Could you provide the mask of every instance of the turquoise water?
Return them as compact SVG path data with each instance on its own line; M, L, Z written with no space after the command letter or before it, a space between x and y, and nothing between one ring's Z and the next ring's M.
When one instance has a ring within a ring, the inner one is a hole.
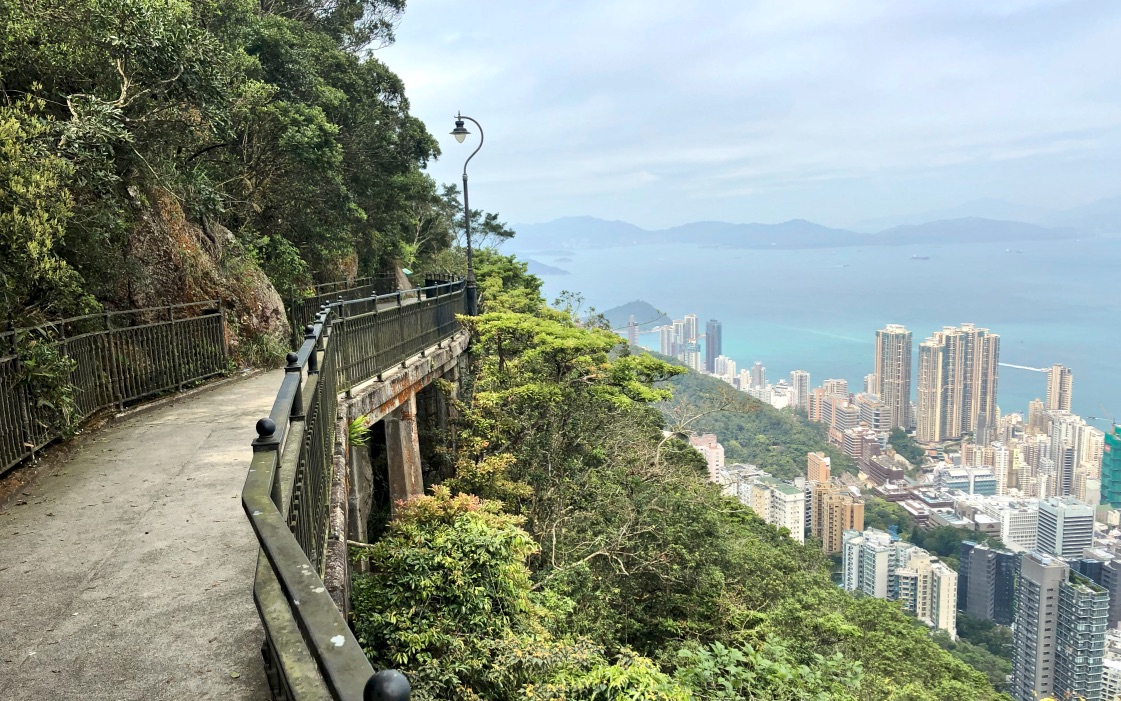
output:
M563 290L580 291L588 302L600 310L641 298L676 318L690 312L698 314L700 328L709 317L723 321L724 352L742 367L760 359L773 382L797 368L808 370L815 386L828 377L843 377L859 392L864 375L872 371L875 331L888 323L902 323L913 332L916 357L919 342L943 326L972 322L1001 335L1001 362L1041 368L1057 362L1071 366L1075 376L1073 410L1082 416L1121 416L1121 235L1075 241L790 250L717 249L684 245L611 248L560 254L518 253L571 272L543 277L550 300ZM1045 374L1001 366L997 397L1003 413L1027 410L1028 401L1044 393ZM639 338L644 345L657 347L654 334ZM929 260L913 260L912 255L929 256Z

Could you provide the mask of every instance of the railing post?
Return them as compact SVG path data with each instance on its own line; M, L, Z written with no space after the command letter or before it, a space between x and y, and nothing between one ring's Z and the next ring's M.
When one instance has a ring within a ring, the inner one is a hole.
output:
M302 387L302 377L301 381L297 383L290 415L290 419L295 420L303 420L305 417L303 408ZM298 363L298 354L294 352L289 352L286 356L286 362L285 373L301 373L301 368Z
M228 340L226 332L226 314L222 299L218 298L218 304L220 331L222 342L222 356L224 371L229 370L229 357Z
M253 442L253 452L276 451L279 447L279 439L276 435L276 423L269 417L264 417L257 421L255 427L258 437Z
M317 343L313 343L311 347L307 362L308 374L310 375L318 373ZM316 338L313 324L308 324L305 328L305 342Z
M367 681L363 695L363 701L411 701L411 688L405 675L398 671L388 669L377 672Z
M176 359L178 349L177 328L175 323L173 307L169 304L167 308L168 324L168 332L167 337L173 351L167 355L169 361L172 378L175 382L177 386L177 390L181 391L183 387L181 367L179 363Z

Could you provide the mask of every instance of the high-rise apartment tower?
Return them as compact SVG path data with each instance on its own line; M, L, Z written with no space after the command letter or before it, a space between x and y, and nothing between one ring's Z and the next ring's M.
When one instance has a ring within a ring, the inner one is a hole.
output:
M876 332L876 343L873 391L887 407L889 426L909 429L911 424L910 410L912 359L912 333L899 324L888 324L885 328Z
M921 442L929 443L960 438L966 434L975 434L997 420L997 390L999 347L999 336L969 323L958 327L946 327L920 344L916 438Z
M1109 596L1105 589L1071 570L1062 560L1032 551L1022 557L1015 623L1011 695L1018 701L1034 701L1048 696L1102 701L1102 665L1108 616Z
M808 409L810 388L810 375L807 371L801 370L795 370L790 373L790 379L793 397L793 406L797 408Z
M713 319L708 321L706 325L705 344L705 370L710 373L715 373L715 359L722 355L722 325L720 321Z
M1047 372L1047 384L1045 406L1046 410L1058 410L1071 411L1071 402L1073 377L1070 369L1060 364L1054 364Z

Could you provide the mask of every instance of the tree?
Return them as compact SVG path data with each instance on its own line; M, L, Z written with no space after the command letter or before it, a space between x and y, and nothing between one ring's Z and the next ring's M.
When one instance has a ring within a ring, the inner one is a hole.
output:
M874 528L886 531L894 527L898 535L906 540L913 529L913 522L907 511L897 504L872 496L865 496L864 523L866 528Z
M889 436L889 443L899 455L903 456L911 465L917 468L922 466L925 459L925 450L915 442L913 438L907 434L904 430L898 427L893 427Z
M0 318L11 319L19 316L22 326L49 319L91 311L97 305L82 291L82 278L60 255L67 224L72 215L72 200L66 183L72 172L70 164L50 151L49 125L41 115L43 107L42 100L23 99L10 106L0 105L0 182L6 185L0 188Z
M529 599L544 606L545 659L561 646L592 640L601 648L600 662L539 671L531 689L545 698L596 698L594 689L630 688L616 698L710 698L717 688L747 699L797 691L793 698L913 699L919 701L997 698L983 675L936 645L927 631L894 602L854 598L831 583L828 562L818 549L800 544L709 483L700 454L670 433L657 406L672 391L665 381L683 370L645 353L637 355L610 331L582 325L573 315L546 307L524 267L492 253L480 271L480 287L489 291L483 315L468 320L474 341L472 371L458 400L456 473L442 487L504 504L539 549L524 559L529 575ZM446 652L442 665L475 670L475 660L502 659L511 646ZM507 698L498 690L473 681L470 688L485 698ZM457 630L456 614L448 612L436 631ZM763 429L763 445L784 447ZM435 559L471 557L468 552ZM401 598L399 608L417 604ZM633 654L647 661L631 664Z

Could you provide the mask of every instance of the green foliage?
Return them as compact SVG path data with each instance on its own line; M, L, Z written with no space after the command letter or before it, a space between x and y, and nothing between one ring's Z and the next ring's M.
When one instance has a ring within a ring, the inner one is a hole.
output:
M806 475L806 453L823 452L830 456L833 473L847 472L856 475L857 468L853 460L827 442L824 425L801 418L789 411L781 411L738 391L719 379L690 372L674 378L669 384L674 393L674 402L664 409L670 424L690 422L687 428L697 433L716 433L725 449L726 463L739 462L753 464L783 480Z
M369 432L370 424L370 420L368 414L362 414L357 417L348 424L348 445L353 446L366 446L370 438Z
M241 0L13 0L0 6L0 192L0 302L11 308L66 315L86 291L111 306L129 306L132 288L145 280L130 251L143 243L143 227L165 199L201 227L213 246L226 245L209 233L211 223L225 226L268 274L281 294L289 297L308 285L313 270L327 278L376 273L393 261L431 259L455 240L455 222L443 195L422 168L438 154L437 143L410 113L402 81L367 51L373 45L390 42L404 0L335 0L328 4L281 0L258 3ZM504 230L496 216L479 213L481 229Z
M960 554L960 547L962 542L967 540L982 543L988 543L997 547L1003 547L1002 542L998 539L980 532L967 529L948 526L941 526L930 530L914 529L910 539L912 543L944 558L952 558L956 561Z
M518 313L534 313L543 307L540 291L544 281L528 272L527 264L510 256L503 256L495 250L485 248L475 251L475 266L479 287L480 306L484 311L491 307Z
M896 427L891 430L889 437L889 444L894 448L896 452L907 460L913 467L921 467L925 460L925 450L915 442L913 438L906 433L903 429Z
M989 653L1010 661L1014 652L1012 629L999 625L988 619L975 617L961 610L958 614L956 626L958 635L961 639L986 649Z
M71 435L76 427L76 400L75 389L70 380L70 375L76 367L76 362L64 352L60 344L48 335L37 330L22 332L16 338L16 356L18 360L15 385L24 387L34 411L32 418L47 434Z
M22 99L10 105L0 105L0 318L11 319L19 316L22 323L34 322L92 311L97 305L83 293L81 276L61 257L62 242L72 213L72 199L65 185L74 170L67 161L50 151L49 122L43 116L43 100Z
M457 402L457 474L429 499L450 504L452 491L469 492L485 501L463 500L447 514L430 504L393 522L370 579L356 586L356 626L378 663L404 660L425 698L672 699L766 698L942 701L997 698L984 676L937 646L924 627L891 602L854 598L830 583L828 562L819 549L801 545L708 482L699 453L663 431L665 420L658 408L679 368L647 355L636 356L610 332L577 324L572 314L547 308L521 266L492 258L479 281L495 289L482 316L469 320L473 334L473 370ZM821 447L809 441L798 447L801 473L806 450ZM763 439L778 452L785 436ZM517 522L497 511L496 498Z
M913 522L907 511L897 503L890 502L871 495L865 495L864 523L866 528L873 528L888 531L890 526L895 526L900 537L910 541L908 535L914 528Z
M933 635L934 640L939 646L948 651L957 659L980 671L985 675L996 690L1004 692L1009 690L1008 678L1012 672L1011 655L1005 656L996 654L982 646L963 638L957 641L952 640L945 631L936 631ZM1011 638L1011 630L1008 637Z
M861 665L847 660L838 652L827 658L816 654L813 666L798 664L784 645L775 639L767 642L758 650L749 647L745 649L729 648L717 642L707 646L688 646L679 651L676 679L692 690L697 698L715 701L761 700L778 701L853 701L862 679Z
M545 602L555 609L572 610L572 605L554 597L533 594L526 559L538 546L519 526L520 519L502 513L499 504L463 494L453 497L446 488L436 487L431 495L404 504L385 535L373 546L353 549L356 555L370 558L370 574L357 576L351 586L356 634L374 665L407 670L417 701L444 699L663 699L673 701L688 699L650 661L629 653L613 664L605 660L601 648L585 639L555 637L548 629L554 618Z

